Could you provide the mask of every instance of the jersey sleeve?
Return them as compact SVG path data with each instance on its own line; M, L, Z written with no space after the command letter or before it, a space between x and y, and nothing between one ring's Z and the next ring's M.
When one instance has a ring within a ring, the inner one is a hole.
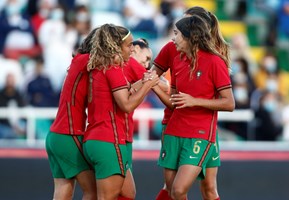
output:
M121 67L112 67L104 73L106 73L107 80L109 84L112 91L112 92L116 92L115 91L127 88L128 90L128 82L123 72L123 68Z
M216 60L213 65L212 75L213 77L213 81L215 86L218 92L224 89L230 88L232 87L230 78L229 73L229 71L224 61L220 58L221 59L216 59Z
M142 79L143 75L146 71L146 69L133 58L130 58L129 62L127 64L124 68L124 73L127 79L130 83L134 83L141 79Z
M173 42L169 42L162 48L157 56L154 61L154 65L160 69L165 72L170 68L171 68L173 64L173 61L174 57L179 53L176 50L176 48Z

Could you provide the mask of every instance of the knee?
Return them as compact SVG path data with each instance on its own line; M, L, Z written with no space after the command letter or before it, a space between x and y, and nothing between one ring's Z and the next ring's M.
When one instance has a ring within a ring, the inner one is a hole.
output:
M171 191L171 193L170 193L173 200L180 199L185 199L186 197L186 195L187 191L182 187L178 186L174 186Z
M215 191L216 189L216 184L211 182L203 182L205 183L201 184L201 187L204 189L202 190L209 191Z
M94 191L83 191L83 196L82 200L92 200L97 199L97 195L96 190L92 190Z
M136 195L136 191L135 190L131 190L131 191L123 193L122 191L120 194L120 196L125 197L129 199L135 199Z
M205 181L201 183L201 188L203 199L210 199L214 198L218 196L217 190L217 186L215 182L213 182Z

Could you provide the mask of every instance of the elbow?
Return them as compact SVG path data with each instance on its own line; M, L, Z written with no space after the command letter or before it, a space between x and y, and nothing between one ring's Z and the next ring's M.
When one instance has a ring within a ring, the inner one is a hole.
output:
M120 106L121 110L124 112L128 113L132 112L135 108L128 104L126 105L124 105Z
M230 104L229 102L227 109L229 109L226 111L233 112L235 108L235 103L233 100Z

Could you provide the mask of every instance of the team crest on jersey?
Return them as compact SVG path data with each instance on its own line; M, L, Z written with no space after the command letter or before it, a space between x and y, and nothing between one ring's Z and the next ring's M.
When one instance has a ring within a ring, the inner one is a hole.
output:
M162 159L164 159L166 155L166 151L164 150L163 149L161 156Z
M200 78L202 74L202 73L199 69L196 73L196 74L197 79L201 79Z

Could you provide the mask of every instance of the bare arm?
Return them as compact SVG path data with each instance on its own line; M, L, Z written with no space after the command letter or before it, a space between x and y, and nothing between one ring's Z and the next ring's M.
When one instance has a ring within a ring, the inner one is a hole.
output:
M142 86L144 81L148 79L152 72L150 69L149 71L144 73L143 79L139 80L131 85L132 91L132 92L134 91L138 91ZM169 82L165 77L161 76L160 75L160 80L158 84L162 90L168 93L169 91L169 86L170 88ZM153 71L155 71L157 73L154 69Z
M157 67L153 64L151 68L151 70L155 70L158 75L159 76L163 75L164 71Z
M173 94L171 97L172 104L176 106L176 109L187 107L199 106L202 107L213 110L222 111L233 111L235 107L235 103L233 95L232 90L230 87L229 89L225 89L220 91L220 98L216 99L209 99L195 98L189 95L190 94L183 93Z
M125 112L132 112L144 99L144 98L153 86L157 85L159 81L159 77L155 73L152 73L151 78L144 82L140 88L137 92L131 93L126 89L119 90L114 92L113 93L114 98L119 107Z
M163 91L159 85L156 85L156 86L152 88L155 93L164 104L165 105L170 109L173 110L175 108L171 101L171 95L170 95L164 91ZM175 94L176 92L176 90L171 88L171 94Z

